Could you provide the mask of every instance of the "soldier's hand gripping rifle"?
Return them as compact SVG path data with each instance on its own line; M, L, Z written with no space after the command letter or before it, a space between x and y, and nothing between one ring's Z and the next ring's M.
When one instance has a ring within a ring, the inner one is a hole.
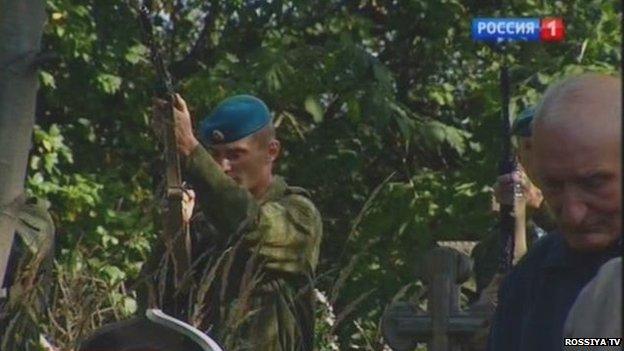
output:
M190 247L187 229L182 216L183 186L180 167L180 157L177 147L173 106L175 99L172 80L160 51L155 40L153 28L150 16L150 1L144 1L139 10L140 20L145 42L149 48L151 59L157 74L157 81L156 96L166 102L165 116L153 116L158 118L162 117L160 132L161 131L164 151L165 169L165 208L162 238L165 242L168 255L173 258L174 278L175 288L179 287L190 266Z

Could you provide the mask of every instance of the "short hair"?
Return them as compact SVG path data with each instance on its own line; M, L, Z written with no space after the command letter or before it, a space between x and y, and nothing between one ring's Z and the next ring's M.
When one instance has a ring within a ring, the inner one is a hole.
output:
M271 120L266 126L262 128L251 136L252 140L262 147L268 147L269 143L274 140L276 135L275 128Z

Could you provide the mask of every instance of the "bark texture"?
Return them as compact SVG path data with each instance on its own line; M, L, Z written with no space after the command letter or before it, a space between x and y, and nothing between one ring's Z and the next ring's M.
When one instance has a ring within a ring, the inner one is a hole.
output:
M22 206L18 202L24 201L20 197L23 191L29 151L31 146L31 135L34 123L35 106L38 83L36 59L40 49L40 44L45 18L45 3L40 0L0 0L0 277L4 276L7 257L12 245L16 223L14 215L9 209L9 204L15 204L14 209Z

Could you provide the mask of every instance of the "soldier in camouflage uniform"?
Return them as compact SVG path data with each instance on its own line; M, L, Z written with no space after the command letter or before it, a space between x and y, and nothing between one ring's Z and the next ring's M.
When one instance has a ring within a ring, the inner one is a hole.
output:
M249 95L241 95L224 100L201 125L199 140L193 133L189 112L183 99L177 95L174 104L174 114L179 151L186 159L185 168L202 210L203 225L194 225L191 236L192 242L193 276L183 293L190 306L182 313L168 312L204 330L221 342L225 349L276 350L291 351L312 349L314 322L312 284L318 260L322 231L321 217L305 189L288 186L282 177L273 175L272 168L280 150L280 144L275 135L268 108L261 100ZM152 288L150 305L158 305L167 311L167 301ZM146 271L159 272L164 263L151 261ZM156 249L155 258L163 257L161 247Z

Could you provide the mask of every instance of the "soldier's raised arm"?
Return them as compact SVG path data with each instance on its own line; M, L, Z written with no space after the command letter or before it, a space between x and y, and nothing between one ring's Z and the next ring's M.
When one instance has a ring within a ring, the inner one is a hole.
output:
M221 102L202 123L196 136L192 129L190 115L183 99L178 96L174 105L175 128L179 152L187 158L185 163L188 179L197 193L197 201L211 230L198 230L199 239L217 239L217 257L229 247L228 243L241 242L244 254L260 258L261 279L251 293L251 308L257 312L247 322L243 338L252 343L258 350L311 350L314 318L311 285L318 260L322 231L321 217L308 192L302 188L289 186L284 179L273 173L273 167L280 151L280 143L276 138L268 107L258 98L248 95L237 95ZM208 248L197 245L195 255L206 254ZM233 264L244 267L246 262Z

